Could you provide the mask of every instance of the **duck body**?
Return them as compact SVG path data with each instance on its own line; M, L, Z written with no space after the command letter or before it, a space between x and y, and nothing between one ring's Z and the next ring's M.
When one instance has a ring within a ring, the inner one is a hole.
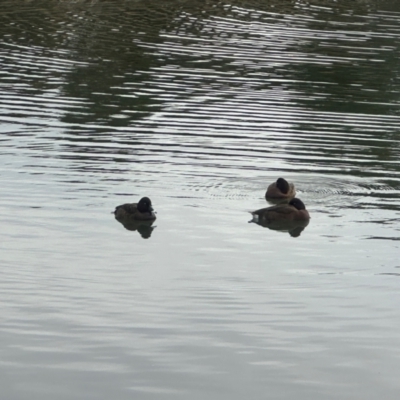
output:
M139 221L154 221L156 218L151 202L151 201L148 197L144 197L137 203L127 203L116 207L114 213L115 217L118 221L122 221L127 219L131 219Z
M264 225L281 222L302 221L308 221L310 218L309 214L305 207L304 203L298 198L294 198L287 204L281 204L261 209L251 212L254 222Z
M296 194L296 191L294 186L293 183L289 183L283 178L278 178L277 181L269 185L266 192L265 197L267 199L283 199L294 198Z

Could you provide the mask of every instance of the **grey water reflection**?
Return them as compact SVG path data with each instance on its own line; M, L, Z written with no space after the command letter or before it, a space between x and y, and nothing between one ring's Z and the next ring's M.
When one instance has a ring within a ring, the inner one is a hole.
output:
M229 399L256 398L342 399L397 399L399 391L399 274L400 200L399 29L400 5L392 1L358 0L265 1L252 0L208 2L192 0L139 1L77 0L1 1L0 24L0 177L2 185L0 200L0 287L1 343L0 383L4 398L70 399L107 398ZM269 206L264 197L267 186L281 176L294 183L312 218L308 226L258 226L248 223L249 211ZM119 199L149 197L157 204L157 224L117 221L109 214Z
M295 238L300 236L303 231L308 225L310 221L275 221L271 222L263 221L248 221L253 222L258 225L264 228L267 228L274 231L287 232L290 236Z
M150 238L152 233L156 226L152 226L154 222L155 221L141 221L135 220L128 216L128 217L119 218L115 218L118 222L122 224L124 228L130 231L137 231L143 239L147 239Z

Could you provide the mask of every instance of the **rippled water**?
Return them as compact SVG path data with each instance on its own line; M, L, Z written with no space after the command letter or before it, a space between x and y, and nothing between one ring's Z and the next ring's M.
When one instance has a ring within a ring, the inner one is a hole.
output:
M1 255L0 284L1 343L0 384L7 399L209 398L338 399L397 399L400 388L399 319L400 128L399 5L375 1L250 1L226 2L169 1L45 1L2 1L0 52ZM312 218L298 237L251 223L249 211L268 206L264 198L266 187L280 175L294 183ZM117 204L136 201L145 194L151 198L158 217L152 227L126 227L117 222L111 213Z

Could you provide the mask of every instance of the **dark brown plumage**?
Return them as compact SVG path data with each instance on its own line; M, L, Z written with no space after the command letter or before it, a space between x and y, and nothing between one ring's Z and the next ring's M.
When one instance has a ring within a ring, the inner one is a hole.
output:
M130 218L131 219L140 221L149 220L155 220L156 218L151 202L151 201L148 197L144 197L137 203L130 203L124 204L116 207L115 211L113 212L117 220L121 221L126 218Z
M277 221L306 221L310 219L309 213L305 208L304 204L299 198L294 198L287 204L281 204L261 209L251 212L253 217L253 221L259 223L269 223Z
M286 199L295 197L296 193L294 185L292 183L288 183L284 178L278 178L277 181L269 185L265 195L266 199L270 198L271 199Z

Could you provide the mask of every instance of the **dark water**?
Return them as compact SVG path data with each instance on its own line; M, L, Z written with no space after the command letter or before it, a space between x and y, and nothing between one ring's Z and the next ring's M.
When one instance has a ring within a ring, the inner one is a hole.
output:
M11 399L259 399L397 399L399 394L400 342L399 335L400 139L400 5L391 1L244 1L230 2L176 1L42 1L3 1L0 13L0 152L1 156L0 301L0 383L4 398ZM267 186L281 175L294 183L312 218L298 237L249 223L248 211L267 206L264 195ZM125 229L110 213L117 204L139 200L144 194L151 198L158 217L152 227Z

